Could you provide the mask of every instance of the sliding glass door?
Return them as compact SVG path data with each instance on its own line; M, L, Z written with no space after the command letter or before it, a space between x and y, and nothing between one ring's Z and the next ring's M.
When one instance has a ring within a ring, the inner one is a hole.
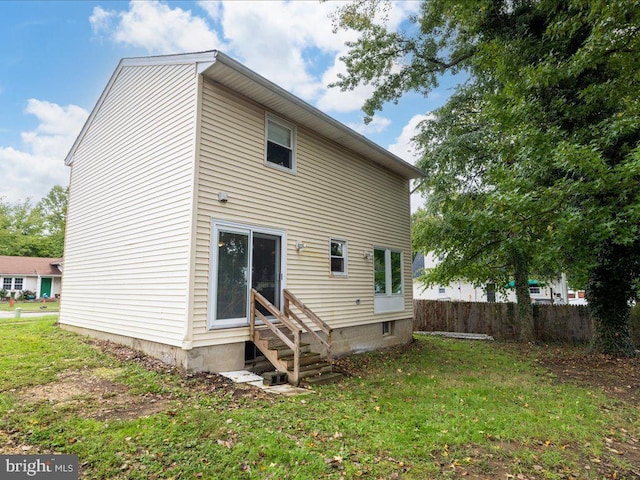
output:
M249 257L249 242L250 238L248 233L225 231L221 230L218 235L217 246L217 258L216 309L215 320L229 320L247 318L248 298L247 288L249 271L248 267Z
M210 327L214 328L221 327L246 325L249 317L250 288L254 288L279 310L281 304L283 271L282 258L283 233L269 230L231 224L220 223L213 226L212 285L210 299L214 302L210 309ZM261 312L266 315L267 311L260 306Z

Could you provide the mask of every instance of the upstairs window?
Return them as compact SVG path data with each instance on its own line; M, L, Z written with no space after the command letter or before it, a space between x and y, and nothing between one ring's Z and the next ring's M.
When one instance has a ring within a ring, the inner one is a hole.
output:
M296 132L294 127L283 121L267 115L266 122L266 155L265 160L267 165L272 166L292 172L295 171L295 148Z
M347 246L346 241L340 240L332 239L330 243L330 251L331 273L334 275L347 275Z

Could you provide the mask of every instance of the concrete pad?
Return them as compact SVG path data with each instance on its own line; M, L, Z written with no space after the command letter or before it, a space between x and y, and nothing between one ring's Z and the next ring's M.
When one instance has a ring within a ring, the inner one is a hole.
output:
M470 340L486 340L493 341L494 339L492 336L484 334L467 333L459 332L445 332L441 331L427 332L416 331L414 334L426 335L439 336L447 338L463 339Z
M304 388L296 387L290 384L281 384L283 385L266 386L262 385L258 387L269 393L278 394L287 396L304 395L315 393L311 390Z
M244 370L237 371L221 372L220 375L230 379L235 383L246 383L255 382L259 381L262 382L263 378L257 374Z
M312 390L296 387L290 384L287 384L271 386L264 385L262 377L246 370L242 370L238 371L222 372L220 374L230 379L236 383L245 383L261 389L262 390L268 393L277 394L288 396L299 395L304 395L314 393Z

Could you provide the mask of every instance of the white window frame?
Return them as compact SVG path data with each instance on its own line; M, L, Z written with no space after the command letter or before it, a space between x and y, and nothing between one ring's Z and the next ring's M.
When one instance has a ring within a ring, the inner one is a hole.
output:
M3 277L3 286L2 288L7 290L10 291L12 290L13 284L13 277ZM8 288L7 286L8 284Z
M375 256L375 250L385 251L385 292L374 293L374 309L374 314L405 311L404 298L405 287L404 272L404 254L401 250L378 246L374 246L374 258ZM392 288L392 272L391 253L400 253L401 278L401 291L398 293L393 293ZM375 292L375 260L373 267L374 271L374 291Z
M438 289L438 293L441 294L446 294L446 287L442 286L439 286Z
M393 336L393 326L394 322L390 321L385 321L383 322L382 323L382 336Z
M13 281L14 289L15 290L20 290L20 291L24 290L24 278L22 277L14 277ZM21 285L19 289L17 285L19 279L21 284Z
M208 313L208 329L213 330L225 328L242 327L249 325L250 307L250 294L247 299L247 318L243 318L219 320L215 318L217 306L216 288L218 280L218 240L220 231L246 234L249 238L249 254L248 265L252 266L252 245L254 233L277 236L281 236L280 255L280 305L284 305L284 291L286 287L286 248L287 240L286 231L235 222L224 221L213 219L212 224L211 244L210 251L211 259L210 263ZM248 285L251 285L251 272L249 271L247 279Z
M542 292L542 290L540 286L538 285L530 285L529 287L529 291L530 295L540 295Z
M265 133L264 156L264 162L265 166L289 173L295 174L297 170L297 147L296 149L297 141L297 130L296 126L271 114L267 113L265 115ZM270 122L287 129L291 132L291 147L279 144L277 144L283 147L291 149L291 168L267 161L267 155L269 139L269 124Z
M336 238L331 238L329 244L329 267L331 275L341 277L346 277L348 273L348 244L347 240ZM333 271L331 262L333 258L343 258L343 272ZM338 243L342 245L343 254L341 257L332 255L332 243Z

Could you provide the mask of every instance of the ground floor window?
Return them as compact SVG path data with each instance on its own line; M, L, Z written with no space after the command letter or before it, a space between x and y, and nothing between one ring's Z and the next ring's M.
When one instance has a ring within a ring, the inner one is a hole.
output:
M399 311L404 310L402 252L394 249L376 247L374 250L374 313L381 313Z
M9 277L6 277L4 278L3 279L3 289L8 290L12 290L13 278Z
M23 290L23 283L24 279L22 278L15 278L14 281L14 289L19 291Z
M347 274L347 242L344 240L331 239L330 244L330 254L331 274L336 275L343 276Z

